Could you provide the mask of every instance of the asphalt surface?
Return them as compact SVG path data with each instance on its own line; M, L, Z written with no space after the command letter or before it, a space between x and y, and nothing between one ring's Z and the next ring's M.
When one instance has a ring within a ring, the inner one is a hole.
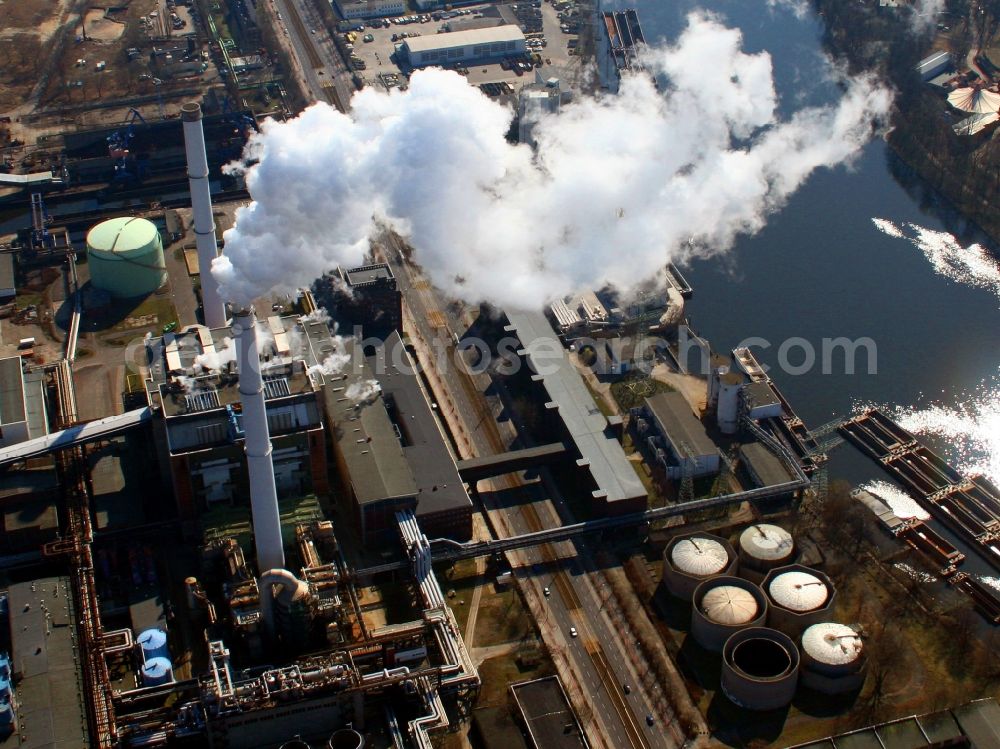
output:
M526 595L535 599L532 606L550 648L566 655L580 690L604 736L604 745L615 747L643 747L672 749L682 745L684 740L662 695L649 694L631 665L629 653L637 643L622 641L622 625L611 621L605 608L610 591L594 568L582 542L570 541L512 553L512 559ZM451 329L462 332L465 328L444 309L431 285L401 256L402 245L390 243L383 252L395 275L409 313L410 324L424 346L435 352L451 339ZM447 407L464 423L463 435L455 435L475 455L496 454L499 426L494 418L500 406L487 404L482 389L455 366L436 367L435 375L449 395ZM569 513L560 497L554 501L542 482L525 483L518 477L507 476L493 481L491 486L517 498L516 504L491 508L495 525L504 524L506 536L561 525L560 512ZM647 726L646 715L654 715L654 726ZM545 586L551 590L548 598L541 593ZM570 630L575 627L579 636L571 637ZM624 694L624 684L630 685L630 694ZM508 445L513 433L503 442Z
M326 32L321 18L309 0L270 0L280 15L281 35L286 37L290 43L307 87L306 95L313 100L327 102L345 112L349 106L350 98L354 90L351 81L351 75L332 40Z

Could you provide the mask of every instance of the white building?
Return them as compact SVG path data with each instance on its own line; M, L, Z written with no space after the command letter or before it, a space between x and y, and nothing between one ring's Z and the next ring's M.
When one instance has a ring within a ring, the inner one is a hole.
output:
M396 48L402 61L408 62L411 67L416 68L432 65L444 65L471 62L493 61L523 55L526 49L524 33L514 24L495 27L431 35L407 39Z
M347 20L374 18L401 15L406 11L406 4L404 0L332 0L341 16Z
M41 372L26 372L23 367L21 357L14 356L0 359L0 447L6 447L30 439L44 436L49 433L46 411L44 376Z

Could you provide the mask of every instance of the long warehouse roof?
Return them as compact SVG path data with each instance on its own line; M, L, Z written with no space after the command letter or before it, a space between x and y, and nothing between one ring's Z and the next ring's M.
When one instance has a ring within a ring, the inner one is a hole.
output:
M432 50L455 48L481 44L524 40L524 33L515 25L504 25L493 27L407 38L404 43L408 50L412 53L417 53Z
M606 433L609 425L584 383L580 374L568 359L557 335L544 315L537 313L507 311L507 317L516 332L534 371L542 376L544 386L550 398L558 407L560 416L599 488L598 493L606 495L608 503L647 496L646 490L617 440Z

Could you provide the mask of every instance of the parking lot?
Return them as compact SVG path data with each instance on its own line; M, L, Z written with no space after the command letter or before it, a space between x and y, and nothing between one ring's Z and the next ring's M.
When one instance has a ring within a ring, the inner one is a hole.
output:
M464 23L484 18L484 12L495 15L500 5L488 4L455 10L442 14L438 12L421 16L418 21L392 23L392 19L374 19L353 35L352 54L362 61L363 69L358 71L368 85L390 88L395 83L405 85L406 79L394 62L395 47L408 37L433 35L447 30L452 23L458 28ZM570 54L569 43L576 35L561 30L558 12L549 2L539 2L536 7L530 0L526 3L510 4L504 15L518 20L520 26L529 38L545 39L544 47L538 41L534 50L543 79L553 76L564 78L573 68L580 69L576 58ZM535 71L526 72L507 69L499 62L467 66L458 64L453 68L466 76L473 85L506 83L515 92L524 85L535 82ZM506 87L502 86L489 88L488 95L507 93Z

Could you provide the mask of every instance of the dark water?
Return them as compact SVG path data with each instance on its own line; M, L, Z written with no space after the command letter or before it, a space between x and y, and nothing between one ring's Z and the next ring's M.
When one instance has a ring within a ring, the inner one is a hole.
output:
M947 405L973 405L969 400L990 396L1000 363L1000 301L994 289L972 287L940 276L915 245L877 231L870 219L877 217L957 234L964 245L983 239L945 208L897 163L882 139L869 144L852 165L817 171L758 235L742 238L722 260L695 261L685 272L696 293L688 308L693 327L710 340L716 350L727 351L746 337L759 336L772 342L771 349L757 349L760 359L773 367L770 373L808 425L816 426L848 413L859 402L920 409L935 401ZM737 1L718 0L709 5L727 24L743 30L745 51L770 53L783 116L804 106L820 106L836 100L840 92L826 73L829 69L820 45L821 25L812 14L800 20L787 5L770 7L763 0ZM866 356L858 355L856 375L845 374L842 362L831 374L823 374L818 366L797 377L775 369L778 345L793 335L808 340L819 354L824 337L871 338L877 346L877 374L867 374ZM695 3L637 0L646 39L675 41ZM851 449L841 447L832 466L854 481L879 474L878 470L846 455Z

